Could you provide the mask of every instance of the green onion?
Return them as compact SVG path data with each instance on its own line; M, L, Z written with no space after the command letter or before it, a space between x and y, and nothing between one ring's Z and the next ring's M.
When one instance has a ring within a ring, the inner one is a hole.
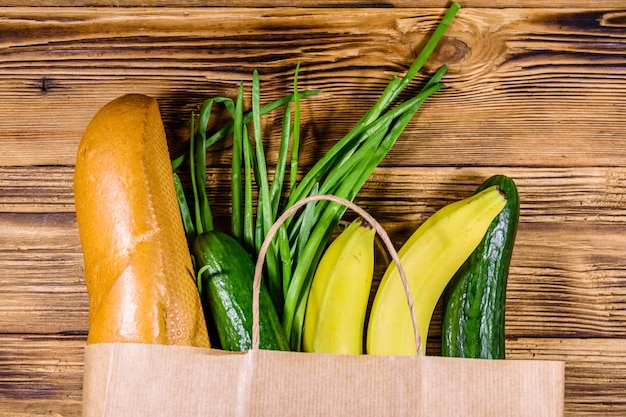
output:
M203 220L201 216L200 203L199 194L196 174L195 161L195 157L191 157L189 161L191 174L192 189L194 198L194 209L196 224L196 233L199 234L203 233L204 229L203 224ZM195 116L193 112L192 113L190 124L190 148L195 150L195 127L194 129Z
M295 112L294 120L294 124L292 148L292 154L290 176L290 190L294 189L297 180L299 147L300 139L300 104L298 88L298 76L300 63L298 62L296 67L293 84L293 88L294 114Z
M257 221L262 227L264 239L265 232L269 230L273 223L271 212L271 204L269 184L265 157L262 140L261 120L260 109L260 85L258 72L254 71L253 75L252 94L252 109L255 147L257 162L257 173L256 177L259 188L259 203L257 207ZM261 242L257 242L260 249Z
M286 169L287 158L290 142L290 138L292 133L291 122L291 116L290 107L286 107L284 112L282 121L281 138L277 162L273 179L270 191L272 218L276 219L281 199L281 195L283 188L284 177Z
M260 84L258 72L254 70L252 84L252 111L243 114L243 85L240 84L236 103L229 99L217 98L205 101L201 111L197 139L193 133L193 115L192 120L191 148L195 157L189 158L196 209L196 233L213 226L205 188L206 176L206 148L233 133L233 154L231 180L232 218L232 234L256 257L269 230L279 215L298 201L311 195L332 194L352 201L373 172L388 153L425 100L443 87L441 81L447 70L445 65L433 74L418 94L391 107L401 93L425 64L460 8L455 1L447 11L435 31L403 78L393 77L378 99L347 134L340 140L298 181L298 158L300 143L300 99L316 94L318 90L298 92L298 63L293 82L293 94L263 106L260 102ZM311 283L317 264L346 208L338 203L319 201L310 204L287 220L278 231L277 240L268 247L265 272L271 296L277 309L282 316L283 326L293 350L300 350L303 319ZM262 134L261 115L284 105L279 151L273 179L270 185ZM223 103L233 117L233 122L207 137L207 126L213 103ZM291 146L291 160L288 187L285 183L287 159ZM171 162L175 169L186 160L184 155ZM190 214L186 213L184 223L188 229ZM252 137L248 134L248 125L252 121ZM256 191L256 217L254 212Z
M242 82L239 87L234 113L233 130L232 160L231 163L231 230L233 237L241 243L243 242L243 207L241 199L242 189L241 167L243 155L243 84Z
M195 228L193 223L193 219L189 209L183 185L178 174L174 173L173 175L175 188L178 202L180 209L185 233L188 244L192 243L196 236Z
M251 147L246 126L244 124L243 129L243 150L245 166L244 171L244 209L243 242L244 246L250 253L254 253L255 230L253 208L253 190L252 186L253 168L253 159Z

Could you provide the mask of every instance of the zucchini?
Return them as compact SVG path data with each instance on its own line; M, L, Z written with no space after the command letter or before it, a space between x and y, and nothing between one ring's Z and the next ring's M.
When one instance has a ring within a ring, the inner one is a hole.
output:
M512 179L504 175L496 175L483 182L476 191L477 192L497 184L507 195L507 203L501 212L492 222L480 244L456 273L446 288L443 299L441 356L471 358L496 359L505 359L505 311L506 289L511 258L519 220L520 205L517 187Z
M249 253L231 236L215 229L198 235L192 245L191 251L195 261L198 274L198 284L204 309L209 323L216 331L222 349L232 351L243 351L251 348L252 340L252 302L254 273L255 265ZM279 317L266 287L261 285L259 313L260 348L267 350L289 350L289 346Z

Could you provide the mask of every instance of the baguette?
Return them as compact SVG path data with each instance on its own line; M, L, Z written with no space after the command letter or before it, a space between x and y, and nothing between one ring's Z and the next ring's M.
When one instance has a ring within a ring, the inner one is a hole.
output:
M90 302L88 343L123 342L169 344L208 347L210 343L177 201L165 133L157 102L154 98L136 94L129 94L115 99L98 111L84 133L77 152L74 180L74 192L77 222L83 253L86 285Z

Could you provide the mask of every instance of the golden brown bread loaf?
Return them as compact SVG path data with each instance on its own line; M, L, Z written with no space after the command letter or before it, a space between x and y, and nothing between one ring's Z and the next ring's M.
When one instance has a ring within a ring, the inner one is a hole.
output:
M86 282L90 303L88 343L115 342L129 342L171 344L209 347L209 339L176 197L164 128L156 99L142 95L125 95L114 100L102 108L88 125L78 148L74 180L74 190L77 220L83 252Z

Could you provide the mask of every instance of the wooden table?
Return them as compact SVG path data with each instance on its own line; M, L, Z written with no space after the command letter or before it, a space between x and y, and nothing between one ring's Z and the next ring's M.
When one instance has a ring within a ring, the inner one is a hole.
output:
M234 96L239 80L249 84L254 68L260 72L264 101L289 93L296 62L301 61L300 88L323 88L323 93L303 104L303 167L309 166L353 125L393 75L402 75L443 13L446 0L337 1L302 0L296 9L290 0L246 0L236 9L228 1L138 0L1 0L0 17L0 414L4 416L80 416L84 345L88 328L88 304L73 205L72 180L75 152L84 127L99 108L114 97L131 92L149 94L159 99L173 155L184 147L191 110L198 110L204 99L218 95ZM566 361L566 416L626 416L626 11L623 0L518 0L467 0L415 87L440 64L448 63L447 88L428 100L356 200L382 222L397 243L401 243L418 224L443 204L469 195L483 179L498 172L513 177L520 188L522 216L509 279L507 303L507 355L513 359L553 359ZM227 216L228 147L210 151L210 195L217 218ZM278 145L271 118L268 122L270 159ZM432 325L429 352L436 354L437 314Z

